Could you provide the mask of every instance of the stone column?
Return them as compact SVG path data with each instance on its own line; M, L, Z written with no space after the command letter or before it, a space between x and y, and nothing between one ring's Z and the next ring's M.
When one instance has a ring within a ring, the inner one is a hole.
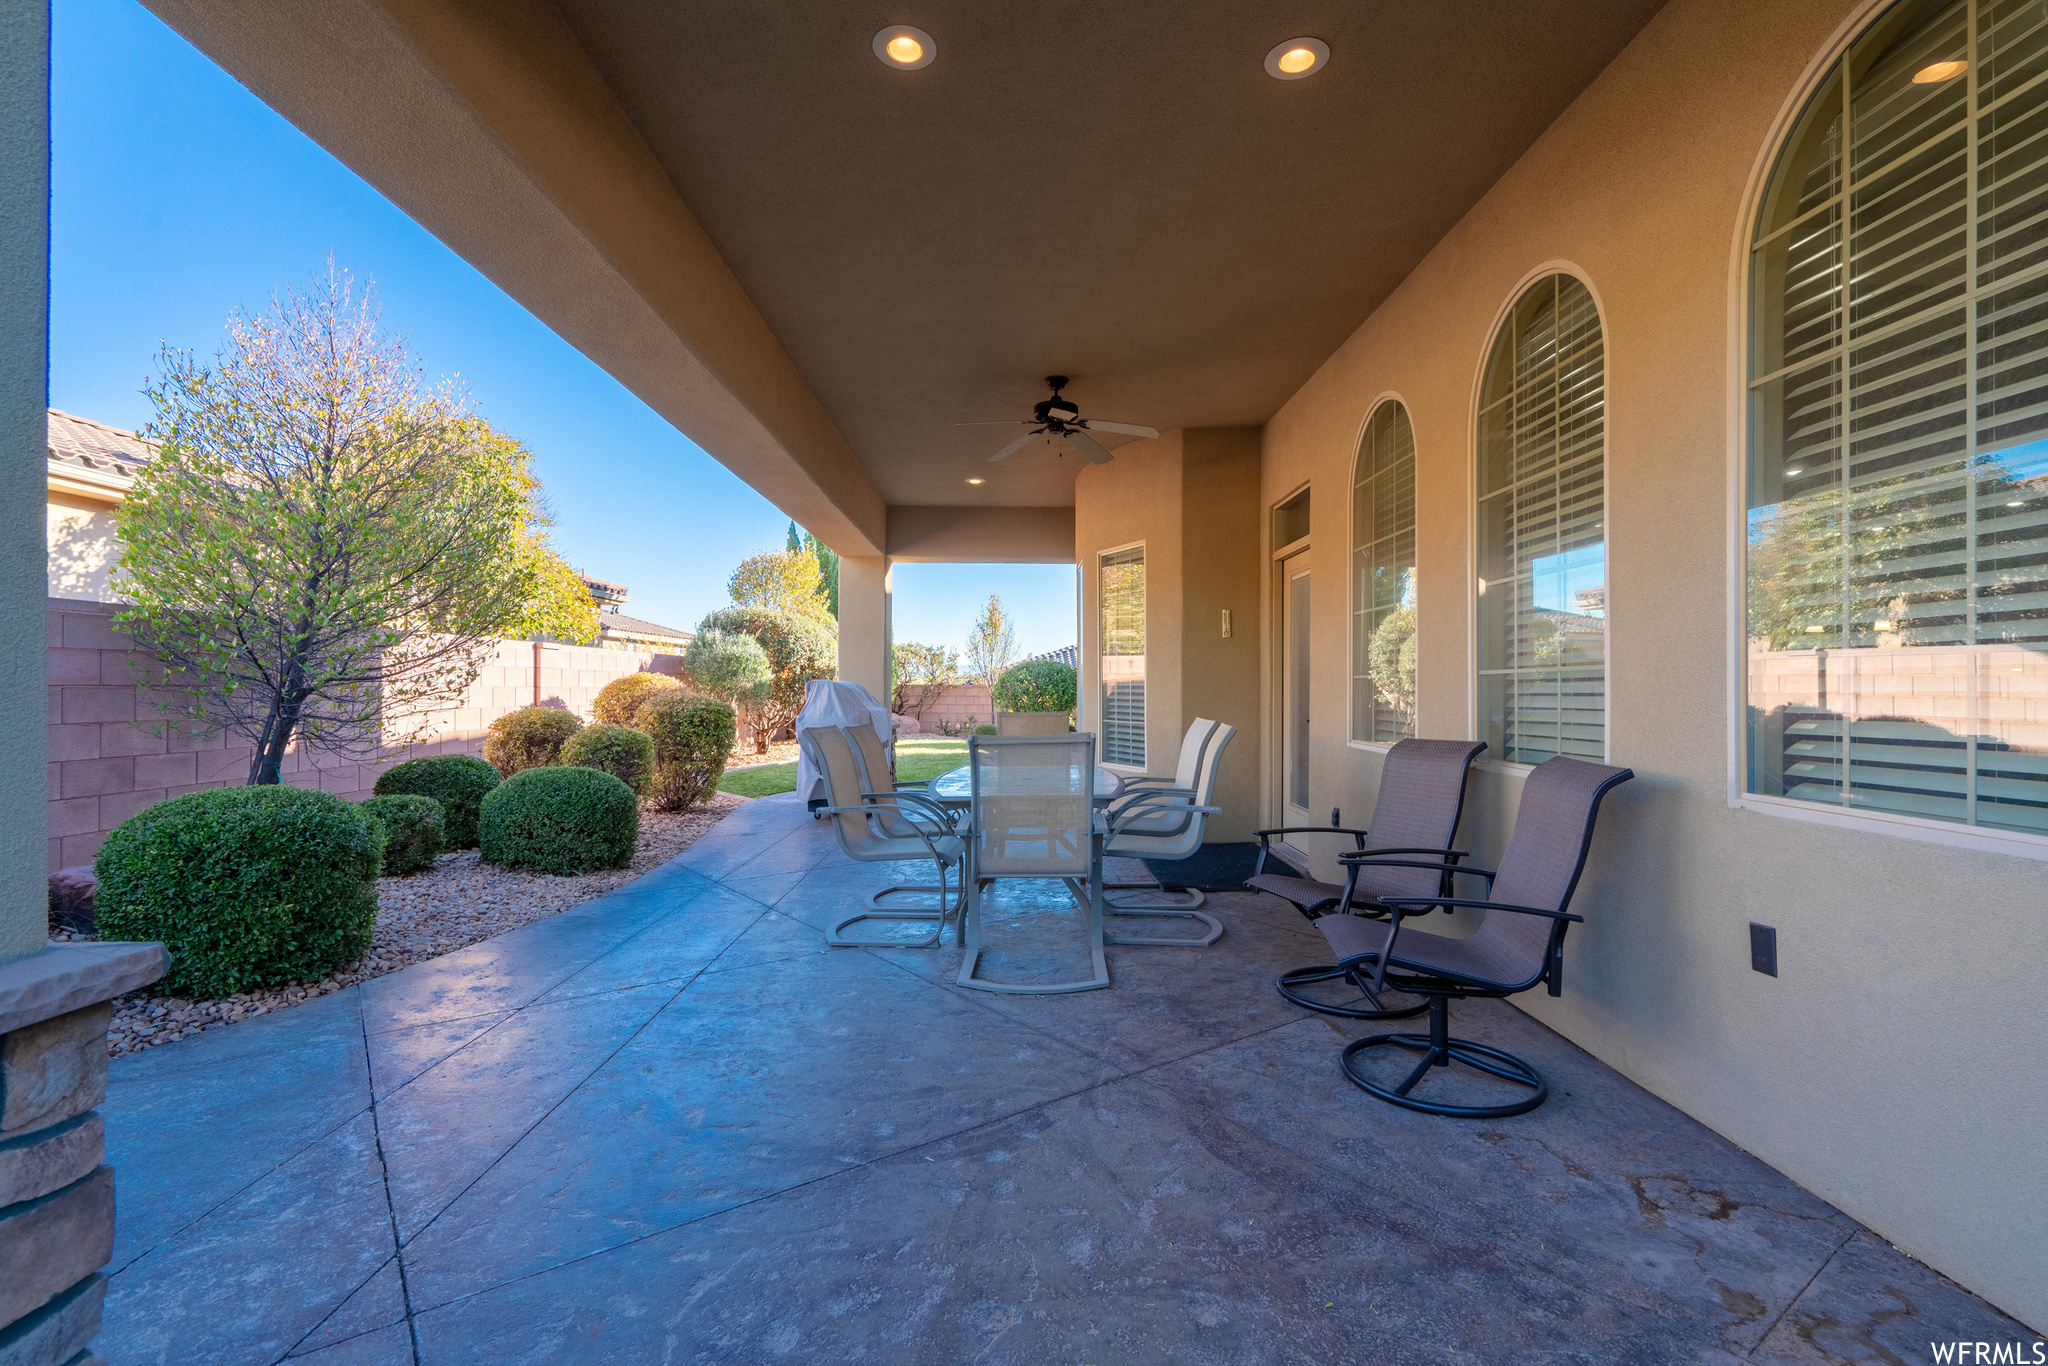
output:
M88 1346L98 1331L114 1231L114 1190L96 1107L105 1095L110 998L157 980L168 961L158 944L47 944L44 656L46 580L45 492L49 150L48 127L49 26L46 0L0 0L0 791L10 799L0 806L0 1366L104 1366Z
M886 706L890 701L890 660L892 644L891 607L891 567L888 558L842 556L840 566L838 679L862 684Z
M87 1346L98 1333L107 1278L100 1271L112 1253L115 1211L112 1169L105 1165L102 1121L95 1108L105 1096L108 1071L106 1036L114 997L157 980L168 964L161 944L102 943L55 945L0 965L0 1366L105 1366Z

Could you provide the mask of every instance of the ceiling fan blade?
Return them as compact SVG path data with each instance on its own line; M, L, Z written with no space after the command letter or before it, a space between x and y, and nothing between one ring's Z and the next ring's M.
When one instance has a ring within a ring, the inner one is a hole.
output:
M1005 459L1018 451L1038 437L1041 433L1034 431L1024 434L1003 448L988 459L991 464Z
M1065 434L1065 440L1093 463L1102 464L1110 462L1113 458L1110 452L1103 448L1085 433L1080 431L1071 431Z
M1156 438L1160 434L1157 430L1147 426L1091 420L1084 423L1087 429L1117 434L1121 434L1145 438Z
M1025 425L1032 425L1031 420L1025 419L1012 419L1010 420L971 422L958 422L953 425L961 426L1002 425L1006 426L1015 425L1022 421Z

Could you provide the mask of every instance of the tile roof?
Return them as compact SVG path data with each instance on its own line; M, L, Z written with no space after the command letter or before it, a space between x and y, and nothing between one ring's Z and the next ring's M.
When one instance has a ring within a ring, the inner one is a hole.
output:
M1070 645L1058 649L1030 656L1024 662L1043 660L1051 660L1065 664L1078 670L1078 645Z
M121 481L132 481L140 466L154 456L155 444L131 432L51 408L48 412L48 458L51 462L94 471Z
M676 640L686 643L694 639L693 633L630 617L616 612L600 611L598 615L601 631L614 634Z

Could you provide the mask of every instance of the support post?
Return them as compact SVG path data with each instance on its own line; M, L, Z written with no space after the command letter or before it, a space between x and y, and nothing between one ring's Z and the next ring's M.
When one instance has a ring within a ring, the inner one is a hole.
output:
M104 1095L108 1073L107 1031L113 997L158 979L168 963L162 944L48 944L45 676L47 576L46 506L50 32L47 0L0 0L0 704L0 790L12 798L0 812L0 1361L105 1366L88 1345L98 1333L114 1233L113 1181L97 1107Z
M863 685L884 705L890 704L892 636L891 565L887 557L842 556L840 563L839 648L838 678Z

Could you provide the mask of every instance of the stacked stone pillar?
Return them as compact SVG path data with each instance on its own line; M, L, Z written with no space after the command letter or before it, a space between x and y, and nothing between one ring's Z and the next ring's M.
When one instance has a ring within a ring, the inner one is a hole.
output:
M106 1036L114 997L157 980L168 962L159 944L62 944L0 965L0 1366L105 1366L88 1345L98 1333L107 1280L102 1270L112 1254L115 1210L112 1169L104 1164L104 1129L96 1108L105 1097L108 1071Z

